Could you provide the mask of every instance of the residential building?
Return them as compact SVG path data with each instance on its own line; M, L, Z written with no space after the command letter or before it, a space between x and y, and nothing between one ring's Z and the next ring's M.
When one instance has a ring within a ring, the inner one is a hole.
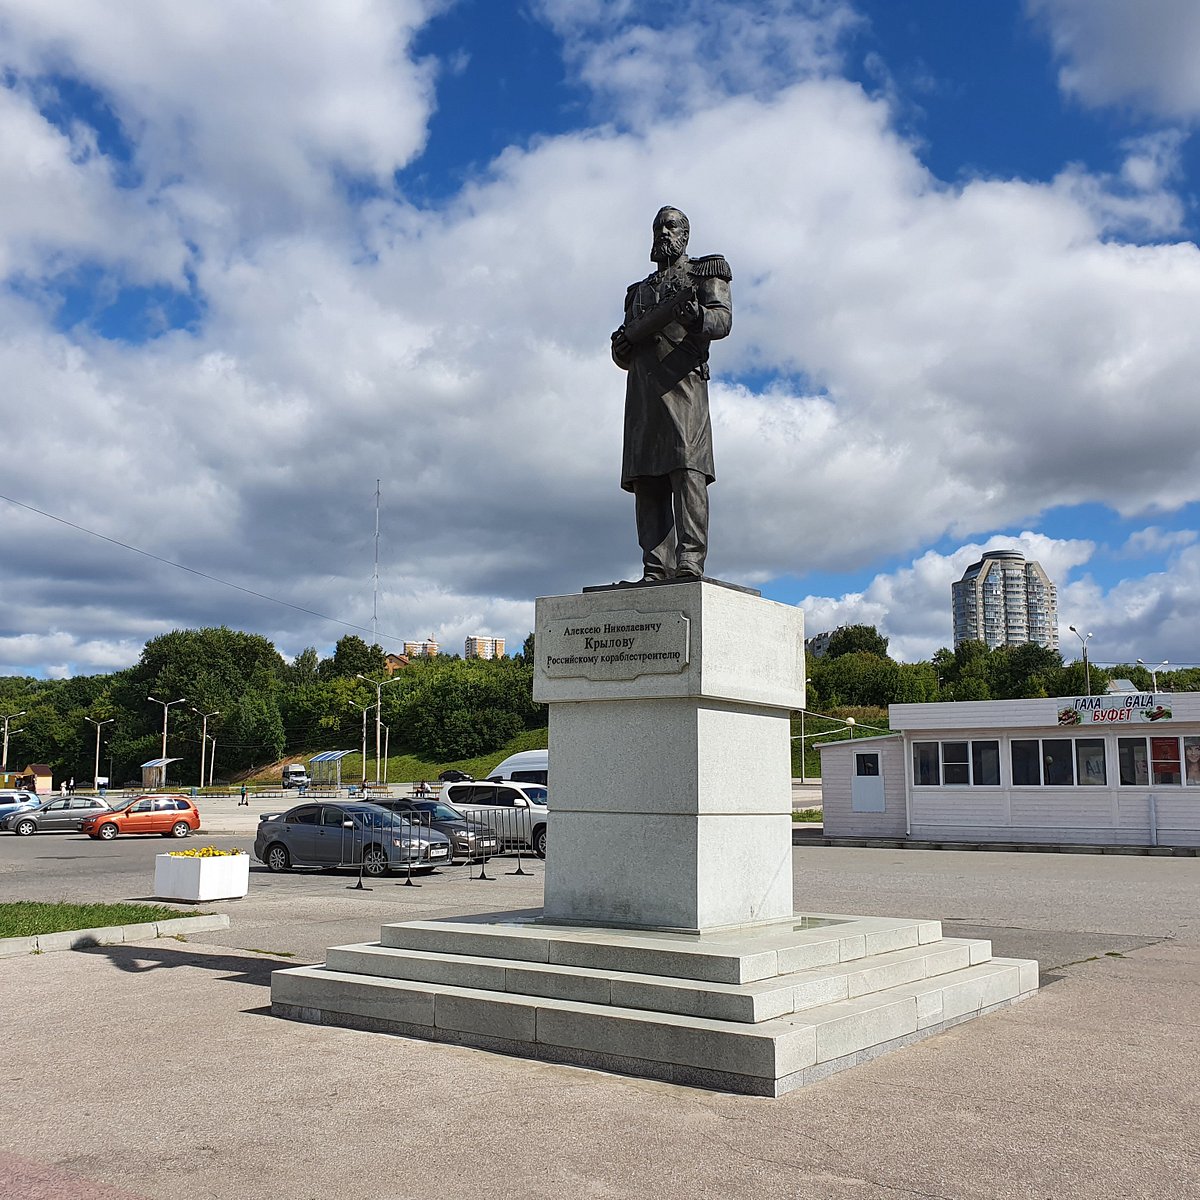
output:
M409 659L406 655L400 654L390 653L385 656L385 672L390 677L398 670L405 668L409 665Z
M490 659L503 657L505 650L505 639L501 638L479 635L472 635L465 638L465 658L471 658Z
M831 638L843 627L839 626L834 630L821 632L805 640L804 644L806 659L817 659L824 658L827 654Z
M432 634L429 639L422 641L405 641L403 651L404 656L410 659L416 657L437 657L440 651L439 643L433 639Z
M1026 560L1021 552L1014 550L986 551L979 561L969 565L961 580L952 584L952 598L955 647L968 640L982 641L991 648L1031 643L1058 650L1057 590L1039 563Z

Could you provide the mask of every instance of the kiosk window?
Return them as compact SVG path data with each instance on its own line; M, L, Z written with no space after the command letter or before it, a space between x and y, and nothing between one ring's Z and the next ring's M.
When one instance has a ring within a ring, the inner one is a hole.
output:
M1000 786L999 754L999 741L977 741L972 743L972 778L975 786Z
M1012 740L1011 747L1012 781L1014 786L1039 786L1041 781L1039 741L1032 739Z
M856 758L856 774L863 777L870 776L874 777L880 774L878 753L857 753Z
M913 772L914 784L918 786L935 786L940 785L939 744L935 742L918 742L913 745Z
M966 785L970 783L968 742L942 742L943 785Z
M1173 737L1156 737L1150 739L1153 782L1157 785L1178 785L1181 781L1179 746L1178 739Z
M1077 775L1078 783L1082 786L1105 786L1107 782L1106 775L1105 748L1103 739L1079 739L1075 741Z
M914 784L920 786L999 786L999 742L994 740L973 741L918 742L913 745Z
M1119 778L1121 786L1131 786L1146 787L1149 783L1149 770L1146 739L1123 737L1118 739Z

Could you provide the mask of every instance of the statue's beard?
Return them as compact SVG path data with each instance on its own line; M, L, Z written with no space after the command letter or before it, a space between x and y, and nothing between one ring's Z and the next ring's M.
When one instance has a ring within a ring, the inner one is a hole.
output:
M650 259L660 266L665 266L674 262L682 255L686 247L686 241L681 237L663 236L654 239Z

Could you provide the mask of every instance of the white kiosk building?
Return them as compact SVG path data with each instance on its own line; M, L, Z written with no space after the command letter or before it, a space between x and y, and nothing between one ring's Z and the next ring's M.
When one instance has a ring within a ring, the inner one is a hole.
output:
M917 841L1126 845L1200 847L1200 693L1133 693L1084 697L890 705L891 735L821 745L825 836L899 838Z

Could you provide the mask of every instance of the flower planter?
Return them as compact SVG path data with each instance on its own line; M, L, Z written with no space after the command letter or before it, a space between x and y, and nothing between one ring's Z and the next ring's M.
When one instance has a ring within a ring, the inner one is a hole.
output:
M157 898L200 902L241 897L248 893L249 854L211 857L179 857L160 853L156 857L154 893Z

